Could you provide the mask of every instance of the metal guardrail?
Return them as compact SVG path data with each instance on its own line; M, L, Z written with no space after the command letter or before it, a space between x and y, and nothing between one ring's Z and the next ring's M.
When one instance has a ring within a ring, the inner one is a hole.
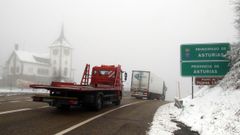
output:
M174 106L176 106L178 108L183 108L183 100L175 98L175 102Z

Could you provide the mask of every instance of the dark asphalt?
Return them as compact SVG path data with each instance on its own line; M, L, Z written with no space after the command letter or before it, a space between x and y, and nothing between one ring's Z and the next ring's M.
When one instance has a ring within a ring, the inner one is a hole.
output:
M29 97L25 96L22 98L17 95L18 99L11 98L11 101L0 100L0 112L13 110L25 108L30 108L31 110L5 114L0 115L0 135L51 135L59 132L81 122L100 114L118 107L113 105L106 105L101 111L97 112L92 111L82 108L74 108L68 111L59 111L54 108L50 107L46 107L47 104L41 103L37 103L29 101ZM145 100L145 102L123 108L120 109L103 116L74 130L66 133L70 135L74 134L79 135L116 135L114 134L121 135L130 135L139 134L137 135L145 134L149 127L156 109L160 106L166 102L158 101L151 101ZM130 103L140 101L133 98L123 98L122 105ZM19 101L17 102L10 102L12 101Z
M119 135L145 135L151 125L150 125L152 121L154 114L157 108L162 105L166 103L164 102L154 101L150 101L146 100L146 102L126 107L106 115L76 129L68 133L67 135Z
M45 106L48 105L44 103L40 103L32 102L31 96L33 95L29 94L26 94L28 95L24 95L10 96L2 97L1 95L0 100L0 112L6 111L19 109L26 108L36 108Z

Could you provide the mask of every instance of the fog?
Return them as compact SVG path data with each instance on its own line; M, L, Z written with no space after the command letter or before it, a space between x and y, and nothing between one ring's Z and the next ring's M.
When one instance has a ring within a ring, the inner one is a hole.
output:
M15 42L19 44L21 50L33 52L48 52L51 44L56 40L60 33L62 24L64 25L65 35L74 50L73 58L75 73L75 80L80 81L83 69L86 63L93 65L108 64L120 64L124 70L128 72L129 77L126 86L130 85L131 70L148 70L153 72L160 77L165 80L168 88L167 95L167 99L172 99L176 96L177 80L181 83L182 96L187 96L191 91L191 78L187 77L181 77L180 72L180 44L187 43L234 42L237 40L237 33L234 27L234 12L232 2L228 0L0 0L0 65L3 66L13 50Z

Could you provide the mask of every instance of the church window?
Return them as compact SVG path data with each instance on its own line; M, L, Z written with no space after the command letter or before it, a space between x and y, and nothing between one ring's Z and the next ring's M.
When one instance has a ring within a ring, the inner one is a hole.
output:
M70 53L69 49L65 49L64 52L64 53L67 57Z
M68 72L68 70L65 66L64 71L64 76L67 76Z
M57 55L58 53L58 49L54 49L53 51L53 55Z

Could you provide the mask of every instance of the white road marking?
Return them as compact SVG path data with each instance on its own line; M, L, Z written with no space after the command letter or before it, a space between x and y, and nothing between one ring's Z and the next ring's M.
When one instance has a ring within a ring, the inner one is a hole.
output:
M30 102L34 100L28 99L30 100L26 100L24 101Z
M33 108L25 108L21 109L13 110L8 111L0 112L0 115L14 113L19 112L32 110L37 109L42 109L50 107L48 106L41 106L43 107Z
M62 131L55 134L56 135L62 135L67 133L79 127L92 121L96 119L112 112L128 106L129 106L140 103L144 102L146 101L140 101L138 102L131 103L124 105L123 105L119 107L112 110L110 110L108 111L93 117L86 120L77 124Z
M14 101L8 101L11 103L15 103L20 102L22 101L12 100Z
M38 109L42 109L50 107L51 106L41 106L43 107L38 107Z
M29 108L24 108L22 109L14 110L2 112L0 112L0 115L13 113L18 112L26 111L31 110L33 109Z

